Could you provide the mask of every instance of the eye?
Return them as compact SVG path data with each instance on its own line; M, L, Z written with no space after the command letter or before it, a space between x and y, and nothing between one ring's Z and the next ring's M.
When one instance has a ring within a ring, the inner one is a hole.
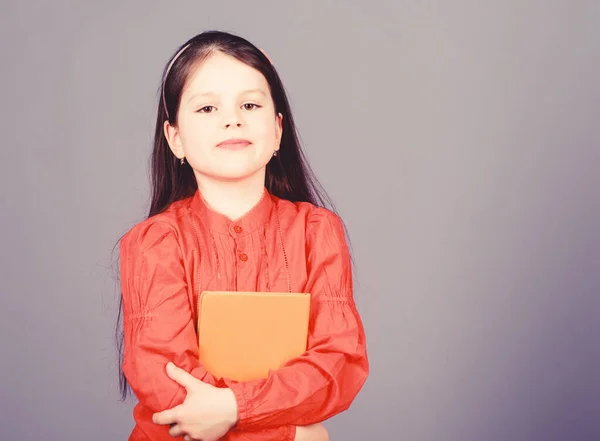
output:
M208 105L201 108L196 112L201 113L213 113L209 111L206 110L209 109L214 109L214 106L212 106Z
M253 103L247 103L242 106L246 109L244 110L252 110L254 108L258 108L262 107L258 105ZM254 106L250 108L247 107L250 106Z

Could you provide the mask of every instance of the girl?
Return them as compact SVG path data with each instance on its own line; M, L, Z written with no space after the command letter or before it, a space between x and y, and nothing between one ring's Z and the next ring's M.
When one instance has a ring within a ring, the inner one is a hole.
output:
M148 218L127 231L120 242L123 326L122 392L125 399L128 384L139 400L134 409L135 426L129 441L163 441L182 436L184 440L315 441L328 438L321 422L347 409L367 379L368 367L364 330L353 299L351 261L340 218L324 206L314 178L301 151L288 101L278 74L265 54L246 40L224 32L210 31L197 35L181 47L164 71L152 159L152 201ZM198 295L205 290L311 292L311 310L307 351L264 379L242 383L213 377L199 362L196 328Z

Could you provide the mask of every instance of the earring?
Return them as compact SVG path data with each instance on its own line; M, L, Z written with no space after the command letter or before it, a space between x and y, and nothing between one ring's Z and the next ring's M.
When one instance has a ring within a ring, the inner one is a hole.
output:
M180 164L183 165L184 165L185 161L185 159L183 156L180 161Z
M276 157L278 153L277 150L275 150L273 156Z

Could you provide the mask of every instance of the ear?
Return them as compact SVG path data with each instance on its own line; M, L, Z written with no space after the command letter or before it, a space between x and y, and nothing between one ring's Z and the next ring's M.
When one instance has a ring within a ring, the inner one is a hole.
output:
M283 115L280 113L278 113L276 119L276 134L277 142L276 151L280 150L280 146L282 135L283 130L282 127Z
M175 156L179 159L185 157L185 154L179 133L178 129L170 124L169 121L164 121L164 134L167 141L171 150Z

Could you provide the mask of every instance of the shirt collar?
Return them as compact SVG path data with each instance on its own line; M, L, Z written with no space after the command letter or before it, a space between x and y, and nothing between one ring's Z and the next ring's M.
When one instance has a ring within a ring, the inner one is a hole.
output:
M213 210L202 196L198 188L191 199L191 208L209 228L213 231L231 235L235 237L243 236L252 232L266 224L270 217L274 204L273 200L271 195L265 187L261 199L251 210L235 221L224 215Z

